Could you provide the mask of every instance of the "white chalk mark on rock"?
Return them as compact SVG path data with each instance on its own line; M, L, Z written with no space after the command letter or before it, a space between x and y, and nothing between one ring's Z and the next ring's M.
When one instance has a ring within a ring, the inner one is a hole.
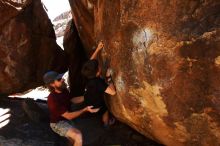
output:
M132 52L132 56L133 60L135 66L140 66L142 70L143 68L144 70L145 62L145 61L147 57L147 50L152 42L153 42L154 38L154 34L153 31L148 28L143 28L145 29L141 29L134 33L133 38L133 42L134 48ZM140 70L140 68L138 69L137 67L137 70Z
M119 73L115 80L117 91L123 91L121 92L125 91L125 84L122 78L122 77L121 73Z
M148 48L154 37L153 32L153 31L147 28L143 28L145 29L141 29L134 33L133 37L133 41L132 39L135 49L136 47L139 51L140 48L140 51L144 49L145 51Z

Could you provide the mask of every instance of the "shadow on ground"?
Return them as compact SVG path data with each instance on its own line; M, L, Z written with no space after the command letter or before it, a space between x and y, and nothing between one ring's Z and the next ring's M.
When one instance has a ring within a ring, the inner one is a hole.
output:
M61 146L70 145L66 139L61 137L57 135L50 129L49 124L48 115L48 111L46 103L41 101L33 101L29 99L18 99L0 98L0 133L0 146ZM84 116L73 121L78 128L82 131L84 139L84 146L147 146L160 146L160 144L154 142L146 138L138 133L127 126L117 121L112 127L104 128L99 117L100 116L90 117L86 117ZM4 116L9 115L11 116Z

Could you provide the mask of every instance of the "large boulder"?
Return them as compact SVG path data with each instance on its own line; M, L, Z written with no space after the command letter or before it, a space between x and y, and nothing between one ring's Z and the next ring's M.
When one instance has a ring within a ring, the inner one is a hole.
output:
M83 95L84 91L85 84L84 80L85 81L81 73L81 70L83 65L87 59L86 52L85 54L84 48L82 44L81 40L79 36L75 25L72 19L67 25L67 27L65 31L63 43L65 53L68 61L69 75L69 80L70 92L73 97Z
M69 1L71 8L74 22L77 29L82 42L87 54L87 55L91 55L92 51L91 49L95 49L96 46L95 46L98 40L95 39L94 26L94 9L93 0L69 0Z
M44 73L48 70L55 70L59 72L63 72L67 70L65 58L63 50L56 44L56 39L52 24L47 15L42 5L40 0L0 0L0 20L1 18L0 27L0 93L4 93L8 94L16 92L20 92L30 88L33 88L42 84L42 77Z
M143 0L97 0L93 3L88 0L69 0L72 8L74 20L84 46L90 53L95 41L101 39L105 41L105 47L103 51L103 61L110 61L110 66L114 72L113 78L117 89L117 96L108 99L110 109L117 118L135 129L144 135L166 145L176 146L187 145L211 145L215 146L220 145L220 74L220 4L219 0L194 1L188 0L181 1L153 0L149 1Z
M63 43L64 50L67 56L68 61L69 75L69 81L70 89L72 96L79 96L84 94L85 82L85 78L82 76L81 71L83 65L88 59L91 54L95 48L96 42L94 34L94 15L93 13L94 9L92 1L86 0L69 0L69 1L71 8L73 21L72 19L67 25L64 36Z

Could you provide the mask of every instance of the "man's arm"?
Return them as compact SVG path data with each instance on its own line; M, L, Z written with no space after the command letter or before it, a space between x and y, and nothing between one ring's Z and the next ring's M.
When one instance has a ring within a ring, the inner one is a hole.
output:
M99 108L93 109L92 110L93 106L88 106L85 108L77 111L71 112L66 111L64 114L61 115L66 119L71 120L76 118L80 116L81 115L86 112L95 113L99 111Z
M98 46L95 51L90 58L90 60L97 59L98 54L100 51L104 46L105 45L101 42L99 42Z
M76 104L80 104L80 103L84 102L84 96L79 96L77 97L73 97L71 100L72 103Z

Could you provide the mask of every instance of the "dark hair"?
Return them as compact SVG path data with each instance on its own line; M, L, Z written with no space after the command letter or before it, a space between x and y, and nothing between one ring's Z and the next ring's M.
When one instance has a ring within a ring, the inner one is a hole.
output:
M99 65L97 60L90 60L88 61L83 65L81 73L87 78L89 79L94 78L95 78L98 71L98 67Z

